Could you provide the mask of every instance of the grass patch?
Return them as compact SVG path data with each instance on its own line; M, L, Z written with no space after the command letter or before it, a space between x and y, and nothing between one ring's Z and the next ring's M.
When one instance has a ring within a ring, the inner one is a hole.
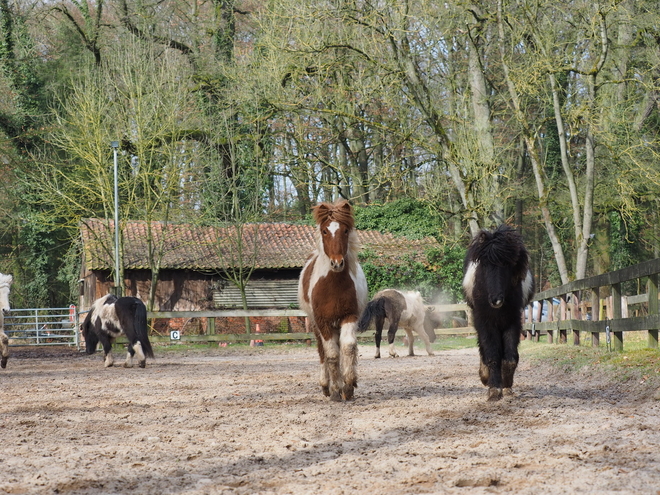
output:
M598 373L607 373L615 380L624 382L631 380L650 381L660 384L660 350L647 348L646 332L629 332L624 337L624 350L620 352L608 350L607 346L602 344L598 347L592 347L590 343L576 346L569 340L569 344L548 344L543 342L535 343L528 340L521 342L520 351L524 358L533 362L542 362L550 365L565 372L576 372L586 369Z

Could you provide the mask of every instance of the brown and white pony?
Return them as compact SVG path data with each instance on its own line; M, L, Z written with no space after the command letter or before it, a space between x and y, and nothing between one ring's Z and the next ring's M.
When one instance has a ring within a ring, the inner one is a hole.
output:
M376 347L375 358L380 358L380 346L384 321L387 317L389 324L388 334L389 354L392 358L398 356L394 346L394 339L400 323L408 336L408 356L414 356L414 340L413 329L424 342L428 355L434 355L430 342L435 341L434 325L432 321L427 324L427 313L421 295L418 291L400 291L393 289L386 289L377 293L367 305L358 322L357 332L365 332L373 319L376 329L375 337Z
M316 237L316 249L306 262L299 278L298 297L300 307L307 313L310 324L316 336L321 366L320 383L323 393L334 401L351 400L357 385L357 353L356 323L367 301L367 282L357 258L359 246L351 204L344 200L333 203L321 203L313 208L313 215L317 224Z
M7 336L4 332L4 316L9 313L10 309L9 298L10 288L14 278L10 275L0 273L0 368L6 368L7 362L9 355L9 341Z

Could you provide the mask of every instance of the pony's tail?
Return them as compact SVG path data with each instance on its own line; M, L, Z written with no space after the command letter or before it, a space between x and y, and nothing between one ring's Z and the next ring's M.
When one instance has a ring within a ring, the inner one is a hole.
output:
M372 319L378 316L385 317L385 298L378 298L369 302L363 311L358 321L357 326L357 331L361 333L367 330Z
M148 337L147 314L145 305L141 302L136 304L134 315L134 326L137 339L140 341L144 355L147 357L154 358L153 350Z
M92 318L93 308L87 315L82 325L82 335L85 340L86 352L88 354L94 354L96 350L99 340L98 336L95 331L93 331L91 327L92 325L91 320Z

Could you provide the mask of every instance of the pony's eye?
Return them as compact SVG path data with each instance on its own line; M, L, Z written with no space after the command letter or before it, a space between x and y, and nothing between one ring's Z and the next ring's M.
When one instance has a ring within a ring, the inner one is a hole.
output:
M348 234L349 232L349 230L347 229L345 229L345 234Z

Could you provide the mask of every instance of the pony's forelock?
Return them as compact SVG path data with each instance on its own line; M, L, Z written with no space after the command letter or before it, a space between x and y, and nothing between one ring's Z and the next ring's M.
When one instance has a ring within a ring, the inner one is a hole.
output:
M355 222L353 215L353 209L349 202L345 200L340 200L334 203L323 202L313 207L313 217L318 225L322 225L328 221L336 221L347 226L351 230L354 228Z

